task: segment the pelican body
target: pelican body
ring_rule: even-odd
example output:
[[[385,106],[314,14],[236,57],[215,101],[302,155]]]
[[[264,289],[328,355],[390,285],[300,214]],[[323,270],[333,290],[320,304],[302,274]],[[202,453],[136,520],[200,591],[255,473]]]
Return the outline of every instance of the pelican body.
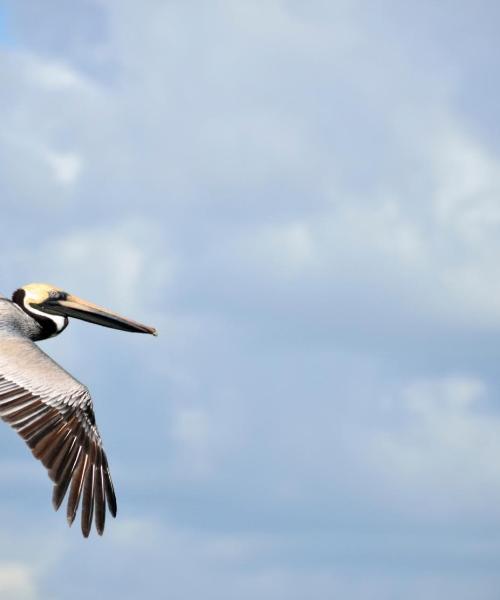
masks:
[[[57,364],[34,343],[58,335],[67,327],[70,317],[121,330],[156,335],[155,329],[123,317],[47,284],[30,284],[15,291],[11,300],[0,296],[0,417],[14,428],[26,442],[37,459],[41,460],[53,482],[53,505],[57,511],[69,489],[67,505],[67,519],[71,526],[81,502],[81,526],[83,535],[88,538],[93,520],[100,536],[104,531],[106,507],[114,518],[117,511],[116,498],[107,459],[96,424],[92,401],[88,389]]]

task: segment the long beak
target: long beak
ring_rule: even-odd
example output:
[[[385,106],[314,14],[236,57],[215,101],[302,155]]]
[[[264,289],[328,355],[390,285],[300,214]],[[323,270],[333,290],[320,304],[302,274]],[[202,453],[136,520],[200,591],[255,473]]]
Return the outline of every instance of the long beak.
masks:
[[[115,313],[72,295],[68,294],[65,298],[57,299],[51,299],[43,303],[40,307],[45,312],[79,319],[110,328],[127,331],[151,334],[156,336],[157,332],[155,328],[147,326],[132,320],[124,318]]]

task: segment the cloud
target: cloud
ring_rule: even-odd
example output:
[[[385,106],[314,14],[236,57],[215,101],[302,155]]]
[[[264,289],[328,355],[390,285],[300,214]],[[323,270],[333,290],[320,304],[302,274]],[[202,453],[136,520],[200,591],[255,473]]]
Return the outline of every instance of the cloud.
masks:
[[[5,563],[0,563],[0,593],[2,597],[14,600],[34,600],[39,597],[36,592],[36,588],[34,574],[31,568],[21,563]]]
[[[79,289],[82,296],[86,293],[90,296],[93,289],[99,289],[102,301],[116,306],[122,311],[131,311],[147,304],[154,306],[155,302],[162,299],[166,288],[171,285],[175,274],[175,258],[171,253],[158,225],[150,220],[139,217],[115,222],[110,226],[96,225],[85,228],[76,227],[70,232],[60,234],[46,240],[43,249],[43,256],[38,259],[37,254],[27,251],[25,255],[25,268],[34,260],[30,267],[33,272],[37,271],[42,279],[46,277],[49,281],[56,280],[69,289]]]
[[[388,402],[383,414],[393,413],[390,429],[380,424],[367,434],[369,454],[376,462],[370,461],[377,474],[384,482],[378,489],[385,495],[394,495],[392,501],[396,511],[422,512],[428,518],[450,519],[452,514],[473,515],[475,519],[486,510],[490,519],[499,517],[497,507],[500,494],[498,479],[500,463],[494,458],[499,455],[500,421],[488,401],[489,392],[483,381],[476,378],[455,375],[431,380],[418,380],[404,385],[399,395]],[[399,417],[394,421],[394,412]]]
[[[86,81],[82,74],[65,64],[51,61],[44,61],[33,57],[28,64],[31,78],[42,87],[52,91],[59,91],[70,90],[74,92],[84,93],[94,91],[95,87],[90,82]]]
[[[17,50],[11,50],[2,55],[1,67],[3,75],[9,82],[9,93],[0,94],[0,105],[6,117],[6,126],[2,129],[0,151],[4,159],[2,172],[6,188],[5,200],[13,211],[32,210],[49,220],[54,211],[71,202],[85,162],[83,140],[74,138],[68,143],[67,130],[79,109],[86,107],[90,110],[101,102],[97,87],[86,80],[83,74],[65,64]],[[31,177],[25,177],[28,170]],[[13,104],[12,97],[18,100]]]
[[[82,161],[79,156],[71,153],[61,153],[47,152],[47,160],[53,171],[55,179],[63,185],[69,185],[74,183],[78,178],[82,165]]]

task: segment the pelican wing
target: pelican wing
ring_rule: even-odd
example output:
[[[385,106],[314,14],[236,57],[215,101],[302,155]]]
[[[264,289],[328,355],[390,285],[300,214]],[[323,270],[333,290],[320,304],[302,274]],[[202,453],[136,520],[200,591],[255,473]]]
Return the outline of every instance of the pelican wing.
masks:
[[[106,504],[113,518],[116,514],[116,499],[107,461],[95,420],[92,402],[88,389],[63,369],[29,339],[0,331],[0,417],[14,428],[24,439],[37,459],[41,460],[54,484],[53,493],[53,504],[57,511],[68,490],[67,517],[70,525],[74,519],[81,500],[81,524],[83,535],[88,537],[93,518],[99,535],[104,531]]]

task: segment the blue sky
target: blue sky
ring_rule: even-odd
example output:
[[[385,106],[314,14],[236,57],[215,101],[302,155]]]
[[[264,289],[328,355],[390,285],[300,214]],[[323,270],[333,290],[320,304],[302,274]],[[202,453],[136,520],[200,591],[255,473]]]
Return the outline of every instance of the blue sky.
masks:
[[[497,2],[468,2],[268,1],[161,2],[159,1],[5,2],[0,10],[0,110],[0,189],[3,210],[2,293],[32,281],[46,281],[159,328],[158,339],[129,335],[77,322],[42,347],[90,388],[118,494],[118,519],[108,523],[104,537],[85,539],[50,507],[50,481],[14,433],[4,426],[0,434],[0,595],[18,600],[149,597],[282,600],[495,599],[500,585],[500,381],[498,370],[500,323],[500,157],[496,74],[499,70]]]
[[[0,9],[0,40],[4,40],[5,39],[7,26],[6,27],[5,11],[2,9]]]

